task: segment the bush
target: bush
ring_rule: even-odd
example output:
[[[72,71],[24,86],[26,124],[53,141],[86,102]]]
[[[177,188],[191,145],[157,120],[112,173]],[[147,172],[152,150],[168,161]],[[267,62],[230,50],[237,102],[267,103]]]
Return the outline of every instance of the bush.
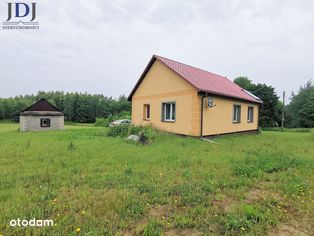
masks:
[[[111,122],[109,118],[96,118],[96,121],[94,125],[97,127],[108,127],[110,123]]]
[[[146,137],[150,140],[154,140],[156,137],[158,133],[157,129],[153,128],[155,127],[150,126],[146,126],[143,128],[143,132]]]
[[[121,112],[120,114],[116,115],[110,115],[106,118],[96,118],[96,122],[93,124],[97,127],[109,127],[109,124],[114,121],[117,120],[123,119],[127,119],[131,120],[131,116],[130,112]]]
[[[143,129],[143,127],[139,126],[130,125],[128,131],[128,135],[139,135],[139,134]]]
[[[124,125],[116,125],[118,126],[110,127],[107,134],[107,135],[113,137],[119,137],[124,138],[130,135],[137,135],[141,137],[142,138],[141,142],[142,144],[146,144],[155,139],[157,135],[157,130],[151,126],[147,126],[143,127],[144,126]]]
[[[131,113],[128,111],[124,111],[120,113],[119,112],[118,119],[127,119],[131,120]]]
[[[157,130],[151,126],[139,126],[131,125],[130,127],[129,125],[129,130],[128,135],[140,135],[142,133],[150,140],[156,139],[155,138],[157,134]]]
[[[107,135],[111,137],[122,137],[122,138],[127,136],[128,134],[129,126],[125,125],[116,125],[118,126],[110,127],[107,134]]]

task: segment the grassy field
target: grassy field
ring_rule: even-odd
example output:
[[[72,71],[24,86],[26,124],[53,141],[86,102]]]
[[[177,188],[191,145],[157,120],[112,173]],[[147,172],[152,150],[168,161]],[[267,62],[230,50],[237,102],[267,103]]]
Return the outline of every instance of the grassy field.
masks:
[[[0,235],[159,235],[281,235],[314,235],[314,132],[279,132],[265,131],[258,135],[233,136],[216,139],[217,144],[201,140],[167,134],[158,134],[151,144],[144,146],[127,143],[122,139],[107,137],[105,129],[85,126],[67,126],[65,131],[41,132],[17,132],[17,124],[2,124],[0,126]],[[54,219],[54,227],[35,228],[9,227],[9,221],[17,219]]]

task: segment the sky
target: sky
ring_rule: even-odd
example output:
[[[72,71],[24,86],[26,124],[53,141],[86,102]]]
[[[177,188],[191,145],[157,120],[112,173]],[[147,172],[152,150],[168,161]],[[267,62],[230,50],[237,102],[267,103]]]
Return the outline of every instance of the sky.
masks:
[[[2,24],[7,18],[7,1],[0,0],[0,98],[35,93],[40,90],[46,91],[59,90],[67,92],[85,92],[115,97],[124,94],[128,96],[153,54],[169,58],[225,76],[232,80],[238,76],[247,76],[255,83],[263,83],[274,86],[279,96],[285,90],[288,96],[295,91],[309,79],[314,79],[314,1],[310,0],[214,0],[199,0],[195,1],[175,0],[148,0],[142,1],[128,0],[31,0],[37,3],[37,20],[40,24],[40,30],[2,30]],[[27,0],[21,1],[29,4]]]

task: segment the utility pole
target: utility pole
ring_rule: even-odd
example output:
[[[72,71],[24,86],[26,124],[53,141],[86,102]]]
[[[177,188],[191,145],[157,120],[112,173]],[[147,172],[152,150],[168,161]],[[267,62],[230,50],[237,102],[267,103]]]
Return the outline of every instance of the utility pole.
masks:
[[[282,111],[281,126],[281,132],[283,132],[284,126],[284,121],[285,117],[284,119],[285,104],[285,91],[283,91],[283,107]]]

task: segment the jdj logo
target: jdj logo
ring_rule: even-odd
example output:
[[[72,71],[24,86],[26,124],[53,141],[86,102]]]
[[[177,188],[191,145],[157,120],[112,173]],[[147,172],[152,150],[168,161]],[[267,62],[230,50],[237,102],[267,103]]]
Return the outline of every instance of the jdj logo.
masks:
[[[34,21],[34,20],[36,17],[36,3],[31,3],[31,7],[28,4],[24,3],[15,3],[15,16],[16,18],[27,17],[29,14],[31,8],[32,15],[32,17],[30,21]],[[12,7],[13,3],[8,3],[8,17],[7,21],[10,21],[12,17],[13,8]],[[23,14],[20,12],[24,10],[24,14]]]
[[[3,22],[3,29],[39,29],[39,22],[35,22],[37,10],[36,9],[37,6],[36,3],[31,3],[17,2],[15,3],[7,3],[8,11],[8,16],[5,22]]]

